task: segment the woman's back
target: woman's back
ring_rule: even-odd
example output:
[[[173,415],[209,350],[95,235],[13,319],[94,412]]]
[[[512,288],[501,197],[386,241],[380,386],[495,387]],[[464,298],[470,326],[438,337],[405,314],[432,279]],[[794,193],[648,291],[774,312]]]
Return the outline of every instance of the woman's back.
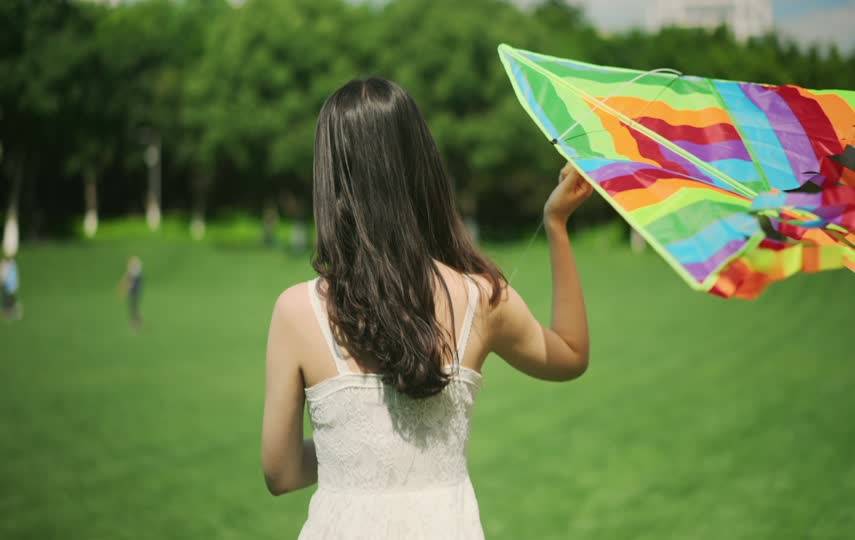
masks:
[[[352,531],[355,538],[483,538],[477,504],[468,473],[466,454],[473,404],[481,383],[480,373],[455,361],[446,368],[452,375],[451,381],[439,394],[426,398],[412,398],[383,383],[380,374],[355,372],[349,365],[344,353],[332,337],[317,280],[312,280],[307,287],[312,307],[329,350],[328,362],[335,365],[337,374],[305,389],[318,461],[318,489],[313,497],[301,538],[343,538],[343,531]],[[457,340],[457,358],[464,358],[478,306],[479,291],[473,279],[467,278],[466,285],[468,299]]]
[[[544,225],[549,240],[553,275],[553,323],[548,329],[539,323],[496,265],[474,247],[455,205],[451,180],[417,105],[403,89],[389,81],[375,78],[351,81],[331,95],[318,115],[313,176],[313,204],[317,237],[312,265],[321,278],[288,288],[276,301],[268,335],[262,461],[268,490],[276,495],[318,484],[301,538],[403,538],[482,539],[479,513],[466,462],[472,407],[481,382],[480,372],[486,355],[492,350],[522,372],[542,379],[566,380],[580,376],[587,366],[588,337],[584,302],[566,230],[567,217],[592,191],[586,183],[561,181],[545,206]],[[304,438],[304,409],[307,403],[314,430],[313,438]]]

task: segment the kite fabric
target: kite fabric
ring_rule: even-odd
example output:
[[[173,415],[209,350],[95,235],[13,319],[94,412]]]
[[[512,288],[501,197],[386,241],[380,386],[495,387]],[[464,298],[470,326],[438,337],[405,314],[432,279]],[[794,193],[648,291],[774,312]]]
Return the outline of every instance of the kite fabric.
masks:
[[[666,68],[647,72],[589,64],[520,50],[500,44],[499,55],[521,104],[555,147],[649,244],[656,250],[692,288],[724,297],[755,298],[771,283],[798,273],[845,268],[855,271],[855,125],[855,91],[805,89],[794,86],[776,86],[687,76]]]

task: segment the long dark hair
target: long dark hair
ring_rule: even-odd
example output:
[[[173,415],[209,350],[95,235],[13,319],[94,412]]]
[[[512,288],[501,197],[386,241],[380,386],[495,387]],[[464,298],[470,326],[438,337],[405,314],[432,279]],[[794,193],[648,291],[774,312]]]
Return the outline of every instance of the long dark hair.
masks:
[[[496,305],[507,282],[498,268],[476,250],[454,204],[451,182],[434,140],[413,98],[397,84],[383,79],[351,80],[328,98],[320,112],[315,137],[313,182],[314,212],[318,238],[313,266],[326,284],[325,297],[334,336],[357,358],[374,360],[384,382],[415,398],[437,395],[448,383],[450,375],[441,368],[455,355],[454,330],[445,331],[435,317],[434,284],[441,283],[450,307],[452,299],[435,260],[464,273],[483,275],[491,284],[490,305]]]

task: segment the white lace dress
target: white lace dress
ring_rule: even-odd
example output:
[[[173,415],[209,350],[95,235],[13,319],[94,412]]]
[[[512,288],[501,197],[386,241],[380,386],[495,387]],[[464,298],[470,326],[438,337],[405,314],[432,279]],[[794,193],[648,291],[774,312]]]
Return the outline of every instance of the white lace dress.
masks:
[[[350,372],[331,334],[329,324],[314,281],[309,284],[312,304],[339,374],[305,389],[318,459],[318,487],[311,499],[307,520],[299,536],[301,540],[330,539],[420,539],[467,540],[484,538],[477,502],[468,473],[466,454],[473,403],[481,382],[481,374],[455,364],[453,379],[440,394],[424,399],[412,399],[383,384],[379,375]],[[467,343],[478,298],[478,288],[468,279],[469,301],[458,345],[458,357],[462,357]]]

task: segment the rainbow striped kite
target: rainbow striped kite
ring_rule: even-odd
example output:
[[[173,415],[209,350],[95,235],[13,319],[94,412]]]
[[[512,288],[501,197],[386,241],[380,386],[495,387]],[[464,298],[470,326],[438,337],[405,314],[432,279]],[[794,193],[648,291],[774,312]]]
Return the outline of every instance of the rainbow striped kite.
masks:
[[[855,103],[854,91],[808,90],[794,86],[776,86],[685,76],[668,68],[646,72],[595,65],[533,53],[500,44],[499,54],[521,103],[546,136],[612,206],[651,244],[692,288],[724,297],[756,298],[770,283],[798,273],[847,267],[855,272]]]

